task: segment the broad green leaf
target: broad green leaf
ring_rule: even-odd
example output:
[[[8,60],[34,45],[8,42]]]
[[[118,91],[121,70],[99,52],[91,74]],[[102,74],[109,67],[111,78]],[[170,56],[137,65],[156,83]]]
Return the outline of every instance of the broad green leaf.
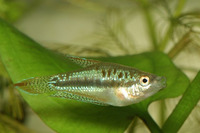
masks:
[[[183,96],[177,105],[172,113],[168,118],[164,125],[163,126],[163,132],[168,133],[174,133],[178,132],[178,131],[193,109],[196,106],[200,99],[200,71],[195,78],[184,93]]]
[[[174,65],[166,55],[160,52],[152,52],[148,53],[144,53],[136,55],[124,56],[119,57],[99,58],[99,60],[114,62],[135,67],[139,69],[167,77],[167,87],[158,93],[140,103],[126,107],[99,106],[66,99],[48,97],[45,95],[30,95],[23,91],[19,91],[30,106],[48,126],[58,132],[116,132],[123,132],[129,125],[135,115],[138,115],[144,119],[145,119],[142,112],[147,111],[148,104],[156,100],[172,97],[180,96],[185,90],[189,82],[187,77],[178,69]],[[0,20],[0,55],[5,66],[13,82],[18,82],[24,79],[46,75],[50,75],[69,71],[81,68],[80,67],[57,54],[44,48],[18,31],[14,28],[2,20]]]

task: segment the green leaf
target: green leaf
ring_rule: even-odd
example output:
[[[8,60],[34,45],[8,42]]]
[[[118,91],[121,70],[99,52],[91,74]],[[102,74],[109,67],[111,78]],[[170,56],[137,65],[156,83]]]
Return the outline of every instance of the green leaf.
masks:
[[[20,92],[30,106],[48,126],[58,132],[115,132],[123,132],[129,125],[135,115],[140,116],[145,121],[147,113],[147,108],[150,103],[156,100],[172,97],[180,96],[185,90],[189,82],[188,78],[178,69],[174,65],[167,55],[160,52],[151,52],[149,53],[144,53],[136,55],[124,56],[119,57],[99,58],[100,60],[118,63],[135,67],[139,69],[167,77],[167,87],[158,93],[140,103],[125,107],[101,106],[84,103],[72,100],[48,97],[44,95],[32,95],[20,90]],[[79,69],[77,65],[57,54],[44,48],[2,20],[0,20],[0,55],[4,64],[14,83],[31,77],[35,77],[60,73],[69,71]],[[146,123],[151,123],[151,119],[147,118]],[[154,127],[149,128],[153,129]]]
[[[200,99],[200,71],[195,78],[187,89],[184,93],[183,96],[177,105],[172,113],[168,118],[164,125],[163,126],[163,131],[167,133],[174,133],[178,132],[178,131],[182,125],[193,109],[197,104]]]

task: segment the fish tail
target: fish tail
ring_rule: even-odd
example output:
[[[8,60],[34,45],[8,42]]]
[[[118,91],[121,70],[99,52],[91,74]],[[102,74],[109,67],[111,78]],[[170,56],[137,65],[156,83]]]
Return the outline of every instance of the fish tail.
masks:
[[[23,90],[26,92],[34,94],[40,94],[50,92],[52,89],[50,85],[49,87],[48,80],[49,82],[49,78],[48,76],[46,77],[39,77],[28,79],[18,83],[14,84],[14,86]]]

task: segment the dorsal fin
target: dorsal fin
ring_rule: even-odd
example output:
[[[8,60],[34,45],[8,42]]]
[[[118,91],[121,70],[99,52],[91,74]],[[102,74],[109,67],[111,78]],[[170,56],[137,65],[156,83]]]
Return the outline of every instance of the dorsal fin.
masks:
[[[100,61],[89,59],[79,57],[70,55],[66,55],[67,58],[73,62],[83,67],[87,67],[95,64],[100,63]]]

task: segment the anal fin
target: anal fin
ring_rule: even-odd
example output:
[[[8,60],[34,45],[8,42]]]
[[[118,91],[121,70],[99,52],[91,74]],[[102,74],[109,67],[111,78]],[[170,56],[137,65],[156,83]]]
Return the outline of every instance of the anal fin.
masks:
[[[74,100],[83,102],[88,103],[90,103],[103,106],[108,106],[108,104],[102,102],[91,98],[89,97],[82,96],[68,92],[65,91],[61,92],[57,92],[49,96],[63,98]]]

